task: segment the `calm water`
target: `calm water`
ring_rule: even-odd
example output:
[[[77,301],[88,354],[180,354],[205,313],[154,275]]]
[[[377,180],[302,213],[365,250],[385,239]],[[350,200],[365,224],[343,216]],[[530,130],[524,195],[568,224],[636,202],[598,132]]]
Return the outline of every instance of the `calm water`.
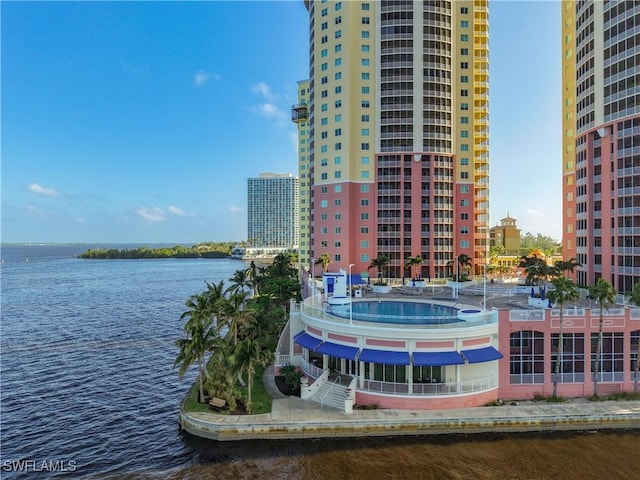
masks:
[[[403,324],[437,324],[458,322],[457,314],[458,310],[448,306],[425,303],[393,301],[354,301],[351,307],[352,311],[349,311],[349,306],[332,306],[328,308],[332,314],[346,318],[352,315],[354,320],[373,321],[380,323]]]
[[[1,273],[1,439],[0,478],[4,478],[257,479],[465,479],[486,478],[529,479],[636,478],[640,467],[640,432],[588,432],[573,434],[445,436],[415,438],[219,443],[203,440],[179,432],[177,422],[178,405],[195,376],[195,369],[181,382],[172,368],[176,352],[173,342],[181,333],[180,317],[187,297],[205,289],[204,281],[227,280],[243,263],[233,260],[80,260],[73,257],[89,247],[81,246],[3,246]],[[21,460],[23,472],[12,471]],[[67,473],[45,471],[66,468]]]

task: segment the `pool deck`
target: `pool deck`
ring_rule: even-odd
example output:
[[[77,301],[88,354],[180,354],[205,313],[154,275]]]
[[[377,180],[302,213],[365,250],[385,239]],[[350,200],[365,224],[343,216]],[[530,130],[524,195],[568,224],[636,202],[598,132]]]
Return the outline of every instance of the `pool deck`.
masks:
[[[355,410],[350,414],[303,400],[297,397],[287,397],[279,392],[273,379],[273,369],[265,370],[265,385],[274,398],[271,413],[256,415],[222,415],[211,412],[187,413],[181,410],[180,421],[182,428],[191,434],[219,441],[337,438],[383,436],[524,432],[617,429],[640,429],[640,401],[612,401],[592,402],[585,399],[574,399],[563,403],[533,402],[519,402],[507,403],[501,406],[481,407],[451,410],[431,410],[423,411],[379,409],[375,410]]]

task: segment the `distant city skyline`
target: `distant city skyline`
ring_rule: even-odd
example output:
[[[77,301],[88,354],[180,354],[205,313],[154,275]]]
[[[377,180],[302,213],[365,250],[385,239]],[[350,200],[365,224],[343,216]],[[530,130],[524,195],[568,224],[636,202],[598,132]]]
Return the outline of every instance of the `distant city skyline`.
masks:
[[[95,2],[2,2],[2,242],[155,243],[194,243],[202,241],[241,241],[247,238],[247,179],[265,171],[297,174],[296,127],[290,120],[290,107],[297,102],[297,81],[308,77],[308,16],[302,0],[285,2]],[[541,234],[561,240],[561,135],[560,2],[517,2],[496,1],[490,2],[490,227],[509,213],[523,233]]]

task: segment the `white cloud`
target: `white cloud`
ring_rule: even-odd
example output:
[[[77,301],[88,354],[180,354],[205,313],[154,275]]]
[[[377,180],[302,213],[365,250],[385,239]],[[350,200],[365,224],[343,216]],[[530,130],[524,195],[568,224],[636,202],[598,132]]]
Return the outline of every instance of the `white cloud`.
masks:
[[[230,208],[229,206],[228,212],[232,214],[238,214],[243,213],[243,209],[240,207],[235,206],[231,206]]]
[[[52,188],[44,187],[37,183],[33,183],[28,186],[28,190],[39,195],[47,196],[53,198],[58,197],[59,193],[56,189]]]
[[[188,215],[185,211],[178,207],[174,206],[169,206],[168,209],[169,212],[176,215],[181,216],[186,216]]]
[[[211,80],[215,80],[219,79],[219,75],[200,70],[194,74],[194,81],[195,85],[199,87],[205,84]]]
[[[258,84],[252,85],[252,92],[255,93],[262,95],[264,98],[272,102],[275,98],[272,92],[270,87],[265,83],[263,82],[259,82]]]
[[[253,111],[264,117],[276,120],[281,121],[286,119],[286,113],[280,109],[277,105],[270,103],[265,103],[253,107]]]
[[[136,210],[136,215],[142,219],[151,222],[158,222],[165,221],[167,218],[165,214],[161,209],[157,207],[149,208],[140,206]]]

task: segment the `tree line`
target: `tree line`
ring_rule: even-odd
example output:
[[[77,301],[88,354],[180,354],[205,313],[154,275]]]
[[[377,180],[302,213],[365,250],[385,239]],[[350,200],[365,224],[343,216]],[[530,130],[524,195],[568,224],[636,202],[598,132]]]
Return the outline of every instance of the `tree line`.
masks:
[[[290,253],[276,255],[271,265],[259,268],[253,261],[247,269],[236,270],[227,287],[223,281],[216,283],[205,282],[206,289],[189,297],[185,303],[186,309],[181,316],[184,336],[176,341],[178,353],[174,364],[181,379],[192,365],[198,365],[198,398],[200,403],[206,403],[207,396],[224,399],[231,411],[235,411],[241,403],[248,414],[252,412],[252,393],[254,377],[257,367],[269,365],[273,360],[279,336],[288,319],[290,299],[301,300],[301,287],[296,269],[293,265],[294,258]],[[240,386],[248,388],[246,397],[241,393]]]
[[[162,247],[150,248],[145,246],[136,248],[126,248],[122,249],[108,248],[92,248],[79,255],[79,258],[88,259],[139,259],[162,258],[224,258],[230,256],[233,247],[236,244],[232,242],[207,242],[196,244],[192,246],[177,245],[169,247]]]

